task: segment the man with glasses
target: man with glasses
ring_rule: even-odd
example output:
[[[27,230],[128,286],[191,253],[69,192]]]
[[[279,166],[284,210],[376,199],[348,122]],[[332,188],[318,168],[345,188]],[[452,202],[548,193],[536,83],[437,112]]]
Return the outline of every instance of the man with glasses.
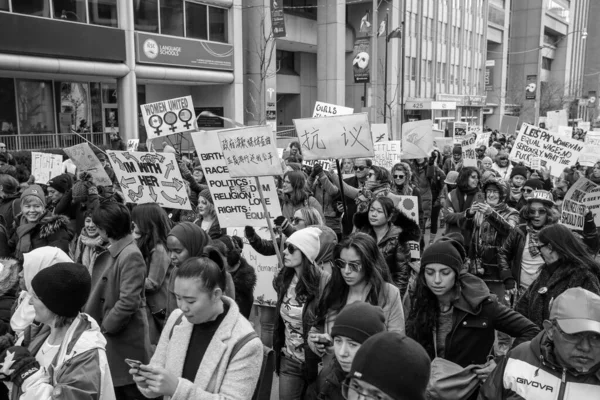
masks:
[[[353,168],[355,176],[354,177],[346,178],[344,181],[349,185],[356,188],[362,188],[367,180],[370,167],[372,166],[372,160],[367,158],[358,158],[354,160],[354,166]],[[357,210],[357,206],[355,201],[349,197],[346,197],[347,212],[342,215],[342,232],[344,237],[352,233],[353,227],[353,216]],[[344,213],[343,203],[341,200],[337,202],[337,208],[340,213]]]
[[[551,305],[549,320],[544,321],[544,330],[530,342],[523,343],[509,352],[507,356],[496,368],[480,390],[479,400],[505,400],[520,399],[529,400],[548,399],[575,400],[600,399],[600,296],[578,287],[569,289],[556,298]]]

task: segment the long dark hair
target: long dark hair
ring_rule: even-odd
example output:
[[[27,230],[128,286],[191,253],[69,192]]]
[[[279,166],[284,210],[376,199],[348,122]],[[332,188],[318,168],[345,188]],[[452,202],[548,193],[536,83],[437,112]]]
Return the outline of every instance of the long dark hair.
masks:
[[[399,211],[395,208],[393,200],[385,196],[381,196],[372,200],[369,204],[367,211],[367,219],[372,207],[375,202],[379,202],[384,212],[386,219],[388,219],[388,228],[392,223]],[[373,238],[376,238],[376,236],[370,221],[358,230],[362,233],[367,234]]]
[[[365,280],[371,284],[371,288],[367,296],[366,301],[373,305],[385,306],[385,298],[382,305],[378,302],[385,283],[390,281],[389,272],[388,267],[374,239],[369,235],[362,233],[355,233],[345,239],[334,248],[334,260],[340,258],[341,251],[345,249],[354,249],[359,256],[361,265],[365,274]],[[342,276],[342,271],[335,266],[332,270],[332,275],[325,287],[317,309],[317,319],[321,321],[325,319],[327,313],[332,311],[336,313],[340,311],[346,304],[349,288]]]
[[[541,203],[546,211],[547,218],[546,216],[546,225],[550,225],[554,224],[558,222],[560,218],[560,216],[558,212],[555,208],[548,205],[540,201],[533,200],[529,202],[524,206],[523,206],[519,212],[520,218],[528,223],[531,219],[530,214],[531,204],[535,202]]]
[[[473,167],[463,167],[459,174],[457,181],[457,185],[458,189],[462,192],[466,192],[472,190],[469,186],[468,183],[470,177],[474,172],[478,174],[479,180],[479,185],[481,181],[481,173],[477,168]]]
[[[284,174],[284,180],[286,176],[289,180],[293,190],[290,194],[286,194],[286,198],[295,206],[304,205],[304,202],[308,200],[310,196],[310,192],[308,191],[307,184],[306,174],[301,171],[291,171]]]
[[[168,234],[172,227],[171,222],[164,209],[155,203],[147,203],[134,206],[132,213],[132,222],[136,224],[141,236],[137,241],[139,247],[145,259],[149,259],[154,248],[158,245],[163,245],[166,249],[166,242]]]
[[[538,237],[540,244],[551,244],[553,250],[558,253],[562,261],[570,263],[569,268],[573,266],[580,268],[589,268],[600,280],[600,265],[597,263],[585,244],[568,228],[560,224],[553,224],[543,228],[539,233]]]

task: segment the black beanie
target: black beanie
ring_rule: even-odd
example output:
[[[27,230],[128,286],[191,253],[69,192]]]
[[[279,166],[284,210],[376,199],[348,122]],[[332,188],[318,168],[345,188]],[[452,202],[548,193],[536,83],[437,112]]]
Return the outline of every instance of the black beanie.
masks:
[[[523,187],[529,187],[533,189],[534,190],[543,190],[544,188],[543,183],[541,180],[537,179],[528,179],[523,185]]]
[[[515,166],[512,170],[510,176],[511,180],[514,176],[518,175],[523,176],[523,178],[527,179],[527,168],[524,166]]]
[[[71,177],[67,174],[62,174],[53,178],[48,182],[48,186],[49,186],[61,193],[65,193],[69,190],[70,190],[72,186],[72,182]]]
[[[345,306],[337,316],[331,332],[331,337],[340,336],[347,337],[361,344],[376,333],[386,331],[385,318],[382,308],[365,302],[355,302]]]
[[[76,317],[87,301],[91,290],[91,277],[86,267],[81,264],[64,262],[55,264],[38,272],[31,281],[31,285],[36,295],[48,309],[58,316],[67,317]]]
[[[445,240],[439,240],[427,247],[423,253],[421,260],[421,268],[425,268],[427,264],[437,263],[445,265],[449,267],[456,272],[457,276],[463,268],[464,260],[458,247],[461,244],[451,239],[447,239]]]
[[[355,378],[374,386],[395,400],[425,400],[425,394],[430,375],[430,358],[422,346],[414,340],[397,332],[381,332],[369,338],[361,345],[354,358],[348,380]]]

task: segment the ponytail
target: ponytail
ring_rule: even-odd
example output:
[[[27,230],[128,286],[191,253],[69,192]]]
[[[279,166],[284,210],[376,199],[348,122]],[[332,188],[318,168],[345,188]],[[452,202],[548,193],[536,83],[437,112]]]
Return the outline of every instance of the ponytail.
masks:
[[[188,259],[178,268],[176,277],[184,279],[197,279],[201,280],[205,289],[212,292],[216,288],[220,288],[224,293],[226,288],[226,277],[225,264],[221,255],[216,248],[209,245],[205,247],[201,257],[193,257]]]

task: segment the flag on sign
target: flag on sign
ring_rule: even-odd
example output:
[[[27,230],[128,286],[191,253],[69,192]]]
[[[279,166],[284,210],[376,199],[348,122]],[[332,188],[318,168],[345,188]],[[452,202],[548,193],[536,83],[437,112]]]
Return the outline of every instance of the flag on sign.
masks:
[[[386,20],[382,21],[379,28],[378,35],[376,36],[380,37],[384,35],[387,31],[386,26]]]

